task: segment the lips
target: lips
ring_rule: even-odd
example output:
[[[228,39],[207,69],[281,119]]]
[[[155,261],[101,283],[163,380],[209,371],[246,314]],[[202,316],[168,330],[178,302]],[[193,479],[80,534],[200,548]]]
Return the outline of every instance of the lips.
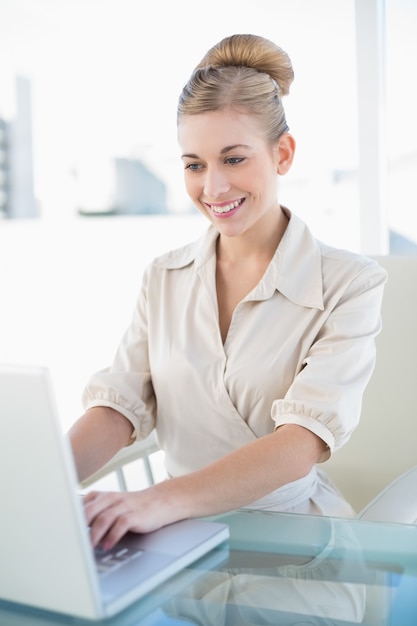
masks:
[[[214,205],[206,203],[215,214],[217,214],[221,215],[230,212],[238,207],[243,203],[244,199],[242,198],[240,199],[235,201],[227,204],[218,205]]]

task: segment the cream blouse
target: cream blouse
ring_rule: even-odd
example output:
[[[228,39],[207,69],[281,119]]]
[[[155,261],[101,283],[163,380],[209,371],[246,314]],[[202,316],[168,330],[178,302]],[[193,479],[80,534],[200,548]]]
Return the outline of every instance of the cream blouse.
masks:
[[[374,260],[349,252],[332,248],[316,240],[302,221],[287,210],[290,220],[283,237],[261,281],[235,308],[225,343],[221,340],[215,284],[217,231],[212,225],[198,241],[157,258],[147,267],[131,323],[121,342],[111,366],[93,375],[83,395],[84,408],[103,405],[115,408],[133,423],[136,439],[145,438],[155,427],[160,446],[165,451],[167,472],[173,477],[193,471],[287,423],[298,424],[316,433],[328,445],[329,455],[347,441],[359,420],[362,395],[374,367],[375,355],[374,339],[381,327],[380,308],[386,273]]]

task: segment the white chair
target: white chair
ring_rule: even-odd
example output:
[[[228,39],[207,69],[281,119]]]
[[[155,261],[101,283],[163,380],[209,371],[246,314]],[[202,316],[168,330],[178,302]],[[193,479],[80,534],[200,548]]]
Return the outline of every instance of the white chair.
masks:
[[[417,464],[417,257],[401,257],[387,256],[376,258],[389,274],[382,306],[383,330],[377,338],[377,355],[376,366],[370,382],[365,392],[360,423],[348,443],[322,466],[345,496],[359,512],[398,477]],[[408,487],[412,487],[412,473],[407,482]],[[395,493],[400,494],[398,483]],[[385,503],[387,499],[389,492],[385,492]],[[412,491],[416,499],[416,488]],[[409,511],[404,514],[409,519]],[[399,519],[402,512],[398,511]]]
[[[417,524],[417,465],[412,468],[394,480],[384,489],[368,504],[363,508],[359,515],[360,518],[368,521],[397,522],[408,524]]]

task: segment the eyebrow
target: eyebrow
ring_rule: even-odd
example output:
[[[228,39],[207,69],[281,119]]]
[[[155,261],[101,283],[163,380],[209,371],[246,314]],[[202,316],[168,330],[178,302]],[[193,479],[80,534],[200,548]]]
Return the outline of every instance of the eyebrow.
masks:
[[[248,145],[244,144],[233,144],[235,145],[225,146],[225,147],[221,149],[220,154],[222,155],[227,153],[236,149],[244,148],[245,149],[250,149],[252,148]],[[192,153],[182,154],[181,158],[195,158],[195,159],[199,158],[197,154]]]

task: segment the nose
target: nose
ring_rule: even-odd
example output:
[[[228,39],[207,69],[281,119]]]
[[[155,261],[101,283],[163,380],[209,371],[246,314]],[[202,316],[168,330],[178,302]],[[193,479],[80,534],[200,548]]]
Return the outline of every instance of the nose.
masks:
[[[216,167],[207,167],[205,174],[204,187],[204,193],[207,198],[216,198],[222,194],[226,193],[230,188],[230,184],[224,172],[220,168]]]

